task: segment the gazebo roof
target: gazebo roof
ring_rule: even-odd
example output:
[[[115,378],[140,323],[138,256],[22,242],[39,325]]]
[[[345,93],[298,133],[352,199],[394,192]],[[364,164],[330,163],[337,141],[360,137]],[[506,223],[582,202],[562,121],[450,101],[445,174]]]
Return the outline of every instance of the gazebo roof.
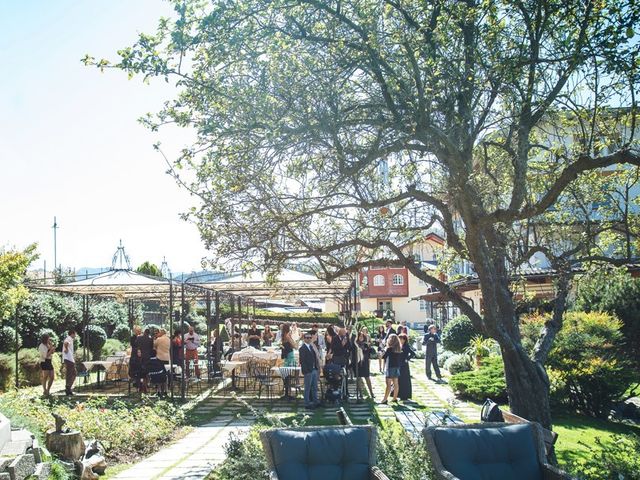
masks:
[[[256,299],[261,298],[287,298],[294,297],[299,299],[320,298],[343,298],[353,283],[349,278],[342,278],[330,283],[320,279],[314,275],[289,269],[283,269],[276,277],[275,281],[270,281],[265,273],[256,271],[245,274],[234,275],[220,280],[197,284],[203,287]]]
[[[169,280],[150,276],[127,270],[111,270],[96,276],[75,282],[61,284],[39,285],[28,285],[31,289],[83,295],[91,295],[117,298],[122,299],[144,299],[161,298],[169,295],[171,290],[175,293],[181,286]]]

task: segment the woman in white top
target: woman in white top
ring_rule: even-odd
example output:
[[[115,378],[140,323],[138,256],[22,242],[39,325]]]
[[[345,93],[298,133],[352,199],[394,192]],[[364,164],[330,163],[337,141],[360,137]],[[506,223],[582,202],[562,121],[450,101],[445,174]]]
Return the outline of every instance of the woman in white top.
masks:
[[[50,389],[54,380],[55,375],[52,363],[52,356],[55,350],[55,349],[48,334],[43,334],[38,348],[40,356],[41,377],[41,381],[44,396],[50,396]]]
[[[290,335],[295,347],[297,348],[299,343],[300,337],[300,332],[296,323],[295,322],[291,324]]]

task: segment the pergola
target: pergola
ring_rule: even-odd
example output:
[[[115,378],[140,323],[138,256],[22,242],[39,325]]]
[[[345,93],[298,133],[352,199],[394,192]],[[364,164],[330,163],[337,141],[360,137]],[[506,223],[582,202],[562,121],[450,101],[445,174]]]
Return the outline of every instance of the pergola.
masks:
[[[343,304],[346,310],[351,311],[354,303],[355,285],[351,279],[345,278],[340,278],[330,283],[318,278],[314,275],[290,269],[284,269],[273,279],[269,279],[266,274],[256,271],[245,274],[239,274],[219,280],[206,282],[197,282],[201,286],[216,291],[222,291],[255,300],[278,299],[307,299],[314,298],[331,299]]]
[[[225,292],[213,290],[201,285],[142,274],[131,270],[130,262],[121,244],[112,260],[112,268],[108,271],[75,282],[59,284],[36,283],[26,284],[29,289],[82,296],[84,361],[86,358],[87,328],[90,322],[89,315],[90,298],[112,299],[128,305],[129,329],[133,330],[135,301],[166,301],[168,305],[167,312],[170,338],[172,338],[174,322],[180,322],[184,345],[185,324],[188,301],[204,301],[206,306],[207,334],[207,359],[210,367],[218,364],[222,353],[217,341],[211,349],[211,331],[219,328],[220,323],[225,321],[221,317],[221,303],[229,302],[231,308],[229,316],[233,326],[236,315],[241,318],[243,303],[242,297]],[[184,375],[182,375],[181,394],[183,398],[185,393]],[[171,360],[171,371],[173,371],[173,360]],[[17,357],[16,353],[16,372],[17,370]],[[15,322],[17,327],[19,319]]]

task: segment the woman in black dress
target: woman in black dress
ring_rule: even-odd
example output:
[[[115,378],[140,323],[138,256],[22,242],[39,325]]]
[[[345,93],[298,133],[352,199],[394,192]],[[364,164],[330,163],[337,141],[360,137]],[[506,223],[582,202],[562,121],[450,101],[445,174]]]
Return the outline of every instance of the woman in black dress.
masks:
[[[358,381],[361,385],[361,379],[365,380],[371,399],[375,399],[373,392],[370,376],[370,354],[372,350],[371,340],[364,327],[359,333],[356,343],[358,348],[362,351],[362,357],[361,361],[357,363],[356,376],[357,374]]]
[[[384,325],[379,325],[375,336],[377,349],[378,349],[378,357],[379,369],[380,373],[384,373],[384,362],[382,358],[385,348],[385,340],[386,334]]]
[[[409,365],[409,361],[416,356],[416,352],[410,347],[407,334],[403,333],[403,334],[398,335],[402,348],[401,357],[398,397],[404,401],[410,399],[412,396],[412,388],[411,375]]]

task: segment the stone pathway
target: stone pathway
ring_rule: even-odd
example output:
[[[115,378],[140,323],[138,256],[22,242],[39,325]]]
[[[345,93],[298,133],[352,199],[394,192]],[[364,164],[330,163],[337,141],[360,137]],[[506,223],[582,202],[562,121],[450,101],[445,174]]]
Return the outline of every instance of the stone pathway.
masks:
[[[225,458],[224,447],[231,432],[242,434],[250,429],[253,422],[253,416],[244,405],[231,397],[209,396],[198,403],[191,413],[208,419],[185,437],[114,477],[118,480],[202,480]],[[342,405],[352,421],[358,425],[377,419],[399,420],[410,433],[419,435],[417,418],[422,418],[432,410],[449,410],[466,421],[478,421],[480,409],[475,405],[455,400],[449,385],[437,384],[426,379],[423,360],[413,360],[412,365],[413,402],[403,402],[398,405],[382,405],[371,401],[367,394],[361,403],[354,402],[356,391],[354,382],[349,386],[351,401]],[[279,400],[274,402],[240,394],[239,399],[243,399],[256,410],[284,420],[288,418],[309,415],[308,424],[337,424],[336,412],[341,405],[327,406],[318,410],[310,411],[305,409],[301,398],[286,403]],[[384,393],[384,375],[378,374],[371,377],[376,401],[380,401]],[[372,374],[378,363],[371,362]]]
[[[215,418],[201,426],[196,427],[193,431],[180,440],[170,445],[114,477],[119,480],[176,480],[180,479],[197,480],[202,480],[210,473],[214,466],[225,459],[224,446],[227,442],[231,432],[240,433],[248,431],[252,422],[238,417],[241,407],[229,398],[209,397],[196,406],[194,413],[201,415],[214,415]]]

